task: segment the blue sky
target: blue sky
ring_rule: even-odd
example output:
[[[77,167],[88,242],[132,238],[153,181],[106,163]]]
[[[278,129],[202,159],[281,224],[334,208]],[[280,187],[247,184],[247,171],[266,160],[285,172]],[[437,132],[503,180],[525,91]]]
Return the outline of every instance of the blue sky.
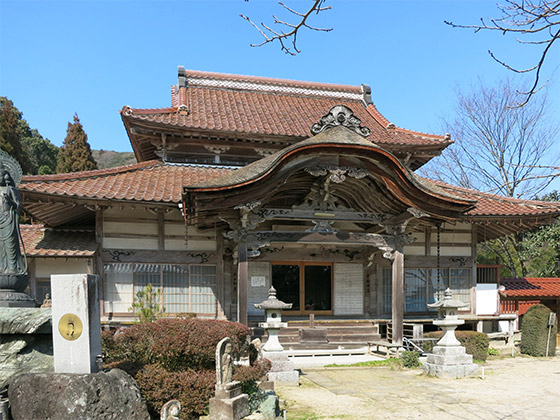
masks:
[[[170,0],[68,0],[64,1],[0,0],[0,95],[9,97],[23,113],[30,125],[57,145],[61,145],[74,112],[78,114],[94,149],[130,151],[131,147],[118,112],[125,104],[137,108],[165,107],[170,105],[170,85],[177,82],[177,65],[190,69],[356,85],[366,83],[372,87],[372,97],[379,110],[396,125],[414,130],[441,133],[440,118],[453,115],[456,87],[467,89],[479,76],[489,83],[513,75],[491,59],[488,50],[512,64],[521,67],[532,63],[539,53],[535,47],[519,45],[512,36],[452,28],[444,24],[444,20],[467,24],[477,23],[480,17],[499,16],[495,2],[486,0],[431,0],[427,1],[331,0],[332,10],[313,17],[311,23],[335,29],[330,33],[302,32],[299,37],[300,54],[294,57],[282,53],[276,44],[253,49],[249,44],[260,41],[260,36],[239,14],[246,14],[256,22],[272,23],[271,13],[282,14],[275,0],[224,0],[220,1]],[[559,56],[557,48],[550,57],[543,71],[545,79],[558,76]],[[552,113],[560,115],[560,91],[558,83],[551,85]],[[311,0],[285,0],[296,9],[303,10]]]

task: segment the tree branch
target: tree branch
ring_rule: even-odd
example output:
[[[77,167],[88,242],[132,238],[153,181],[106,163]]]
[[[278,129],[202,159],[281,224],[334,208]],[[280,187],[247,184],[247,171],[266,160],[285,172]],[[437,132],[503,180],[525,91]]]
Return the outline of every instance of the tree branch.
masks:
[[[259,47],[277,40],[280,44],[281,50],[290,55],[295,55],[301,52],[297,46],[297,37],[300,30],[304,28],[316,31],[329,32],[333,28],[321,28],[309,25],[307,21],[312,13],[318,14],[323,11],[330,10],[332,6],[322,6],[326,0],[315,0],[312,6],[304,13],[297,12],[282,2],[277,3],[290,13],[298,18],[297,23],[290,23],[280,19],[273,14],[274,24],[292,29],[288,32],[281,30],[276,31],[261,21],[261,25],[264,31],[247,16],[240,14],[240,17],[251,23],[264,38],[263,42],[256,44],[251,44],[251,47]]]
[[[560,37],[560,0],[507,0],[505,5],[497,5],[503,16],[497,19],[491,19],[489,24],[481,17],[481,25],[462,25],[447,21],[443,21],[454,28],[461,28],[474,29],[475,33],[483,30],[498,31],[504,34],[515,33],[525,37],[546,32],[548,39],[536,41],[529,41],[516,37],[517,42],[521,44],[545,45],[538,61],[534,66],[523,69],[507,64],[504,60],[498,59],[492,51],[488,51],[492,59],[507,69],[516,73],[535,73],[534,81],[529,91],[519,92],[524,96],[524,100],[515,105],[519,107],[526,105],[534,94],[540,90],[544,85],[539,86],[542,67],[552,46]]]

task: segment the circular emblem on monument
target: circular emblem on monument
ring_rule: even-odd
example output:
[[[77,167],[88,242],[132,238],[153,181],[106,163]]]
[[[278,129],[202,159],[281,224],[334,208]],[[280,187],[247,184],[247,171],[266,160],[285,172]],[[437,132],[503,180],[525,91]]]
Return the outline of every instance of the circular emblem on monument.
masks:
[[[69,341],[73,341],[77,339],[81,336],[83,330],[83,326],[80,318],[76,315],[71,313],[67,313],[60,318],[58,325],[59,332],[63,338]]]

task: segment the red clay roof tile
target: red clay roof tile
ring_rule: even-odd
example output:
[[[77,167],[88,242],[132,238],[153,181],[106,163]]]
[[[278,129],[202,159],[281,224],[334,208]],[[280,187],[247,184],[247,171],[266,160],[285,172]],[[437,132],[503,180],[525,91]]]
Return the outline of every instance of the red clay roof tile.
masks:
[[[369,140],[380,144],[433,146],[441,150],[453,141],[444,137],[397,128],[387,129],[389,122],[379,113],[374,105],[364,103],[362,87],[286,80],[260,77],[223,74],[187,70],[186,74],[187,80],[187,89],[172,87],[172,108],[150,109],[133,109],[125,106],[122,112],[123,118],[147,121],[169,125],[201,130],[213,130],[218,132],[257,135],[284,136],[306,138],[310,136],[310,126],[315,123],[335,105],[345,105],[352,109],[357,117],[371,130]],[[178,105],[186,105],[188,112],[179,112]]]
[[[95,234],[93,231],[77,230],[58,230],[46,228],[42,225],[20,225],[23,242],[27,256],[32,257],[90,257],[94,255],[98,246],[95,239]]]
[[[560,297],[560,278],[502,278],[501,283],[506,289],[500,293],[509,298],[512,297]]]

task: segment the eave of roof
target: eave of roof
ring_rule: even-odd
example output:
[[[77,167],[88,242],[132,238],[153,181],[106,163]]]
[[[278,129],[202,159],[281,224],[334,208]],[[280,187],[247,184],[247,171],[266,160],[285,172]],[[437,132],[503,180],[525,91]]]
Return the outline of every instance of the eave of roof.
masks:
[[[517,298],[556,297],[560,297],[560,278],[535,278],[528,277],[524,278],[505,278],[501,279],[501,284],[506,289],[500,292],[505,298]]]
[[[92,257],[95,253],[98,247],[95,238],[95,232],[83,230],[63,230],[49,229],[42,225],[20,225],[23,242],[25,249],[26,255],[30,257]]]

